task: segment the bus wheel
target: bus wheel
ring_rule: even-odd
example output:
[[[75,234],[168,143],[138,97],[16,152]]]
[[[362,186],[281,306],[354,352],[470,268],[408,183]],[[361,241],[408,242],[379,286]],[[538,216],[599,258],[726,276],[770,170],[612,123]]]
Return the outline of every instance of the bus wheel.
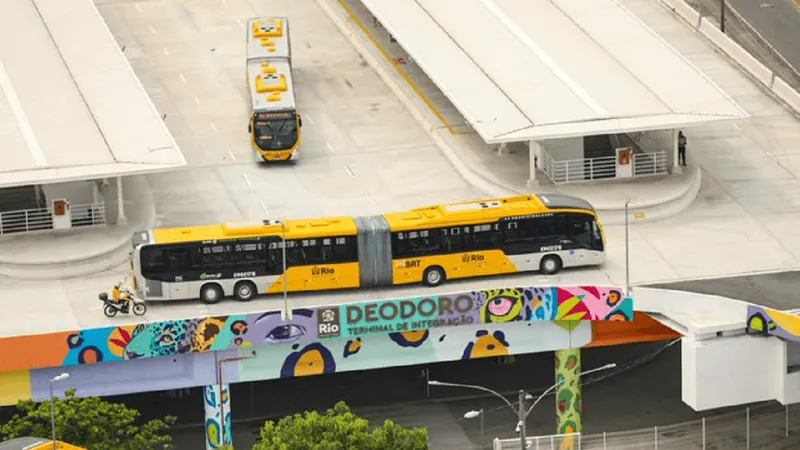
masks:
[[[426,269],[423,276],[423,282],[425,286],[434,287],[440,285],[447,278],[444,271],[441,267],[433,266]]]
[[[548,255],[543,258],[540,263],[540,273],[547,275],[557,274],[562,268],[562,261],[559,256],[553,255]]]
[[[217,303],[222,300],[224,294],[220,286],[216,284],[206,284],[201,288],[200,295],[200,300],[205,303],[209,304],[213,304]]]
[[[250,301],[255,297],[257,293],[256,287],[253,282],[247,281],[240,281],[235,285],[234,292],[234,296],[237,300],[242,301]]]

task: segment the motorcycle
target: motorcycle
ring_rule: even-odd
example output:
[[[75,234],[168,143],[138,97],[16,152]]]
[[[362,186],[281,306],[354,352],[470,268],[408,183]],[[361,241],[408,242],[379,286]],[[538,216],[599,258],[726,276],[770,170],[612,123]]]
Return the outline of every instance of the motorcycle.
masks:
[[[115,302],[111,299],[109,299],[108,293],[104,292],[99,294],[97,298],[104,303],[103,313],[108,317],[115,317],[118,313],[129,314],[131,309],[136,316],[142,316],[146,313],[147,309],[146,305],[142,302],[135,299],[130,291],[125,290],[121,292],[121,299],[119,302]]]

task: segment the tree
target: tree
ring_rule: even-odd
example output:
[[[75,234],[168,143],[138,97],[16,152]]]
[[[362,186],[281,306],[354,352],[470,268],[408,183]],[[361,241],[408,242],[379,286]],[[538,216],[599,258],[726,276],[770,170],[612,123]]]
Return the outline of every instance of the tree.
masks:
[[[340,402],[323,414],[313,411],[282,418],[277,422],[267,421],[261,431],[261,440],[254,445],[253,450],[428,450],[427,430],[423,428],[405,428],[387,419],[381,427],[377,427],[370,431],[370,424],[368,420],[356,416],[344,402]]]
[[[118,450],[159,450],[171,448],[171,437],[162,434],[170,425],[175,423],[176,418],[168,416],[163,419],[155,419],[141,424],[139,420],[140,412],[122,404],[108,402],[96,397],[79,398],[75,396],[75,389],[67,390],[62,400],[54,399],[56,433],[58,440],[93,450],[113,449]],[[22,400],[17,405],[18,411],[9,422],[0,426],[0,441],[27,436],[32,436],[45,438],[51,436],[51,402],[47,401],[37,403],[32,400]]]

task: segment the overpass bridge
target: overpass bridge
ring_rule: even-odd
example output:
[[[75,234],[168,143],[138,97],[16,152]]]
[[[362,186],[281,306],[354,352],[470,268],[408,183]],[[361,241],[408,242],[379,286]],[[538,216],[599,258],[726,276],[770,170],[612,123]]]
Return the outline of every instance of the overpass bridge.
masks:
[[[556,373],[570,373],[579,381],[581,348],[682,337],[682,399],[696,411],[773,399],[786,404],[798,401],[800,377],[788,371],[791,337],[786,334],[788,313],[724,297],[648,287],[635,287],[629,297],[614,286],[557,286],[549,285],[481,289],[293,308],[291,321],[283,321],[280,309],[120,324],[114,321],[104,326],[0,337],[0,403],[8,405],[25,398],[44,401],[49,395],[50,379],[64,371],[70,373],[69,381],[55,387],[57,392],[76,387],[79,396],[111,395],[204,386],[209,449],[231,436],[228,418],[231,410],[228,385],[236,383],[456,360],[553,351],[561,365]],[[559,433],[580,425],[580,411],[559,412]],[[760,337],[746,332],[759,329],[754,314],[769,314]],[[563,396],[579,395],[580,383],[565,383]]]

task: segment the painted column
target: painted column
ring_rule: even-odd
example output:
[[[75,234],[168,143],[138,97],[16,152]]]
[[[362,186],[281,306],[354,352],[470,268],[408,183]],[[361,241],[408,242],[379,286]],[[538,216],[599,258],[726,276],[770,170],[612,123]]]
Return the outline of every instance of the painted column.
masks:
[[[219,448],[224,445],[232,445],[229,385],[225,384],[220,385],[215,384],[204,387],[205,424],[206,450],[214,450]]]
[[[571,349],[559,350],[555,352],[555,373],[557,386],[556,391],[557,434],[577,433],[582,432],[582,409],[581,380],[579,375],[581,371],[581,360],[580,347]]]

